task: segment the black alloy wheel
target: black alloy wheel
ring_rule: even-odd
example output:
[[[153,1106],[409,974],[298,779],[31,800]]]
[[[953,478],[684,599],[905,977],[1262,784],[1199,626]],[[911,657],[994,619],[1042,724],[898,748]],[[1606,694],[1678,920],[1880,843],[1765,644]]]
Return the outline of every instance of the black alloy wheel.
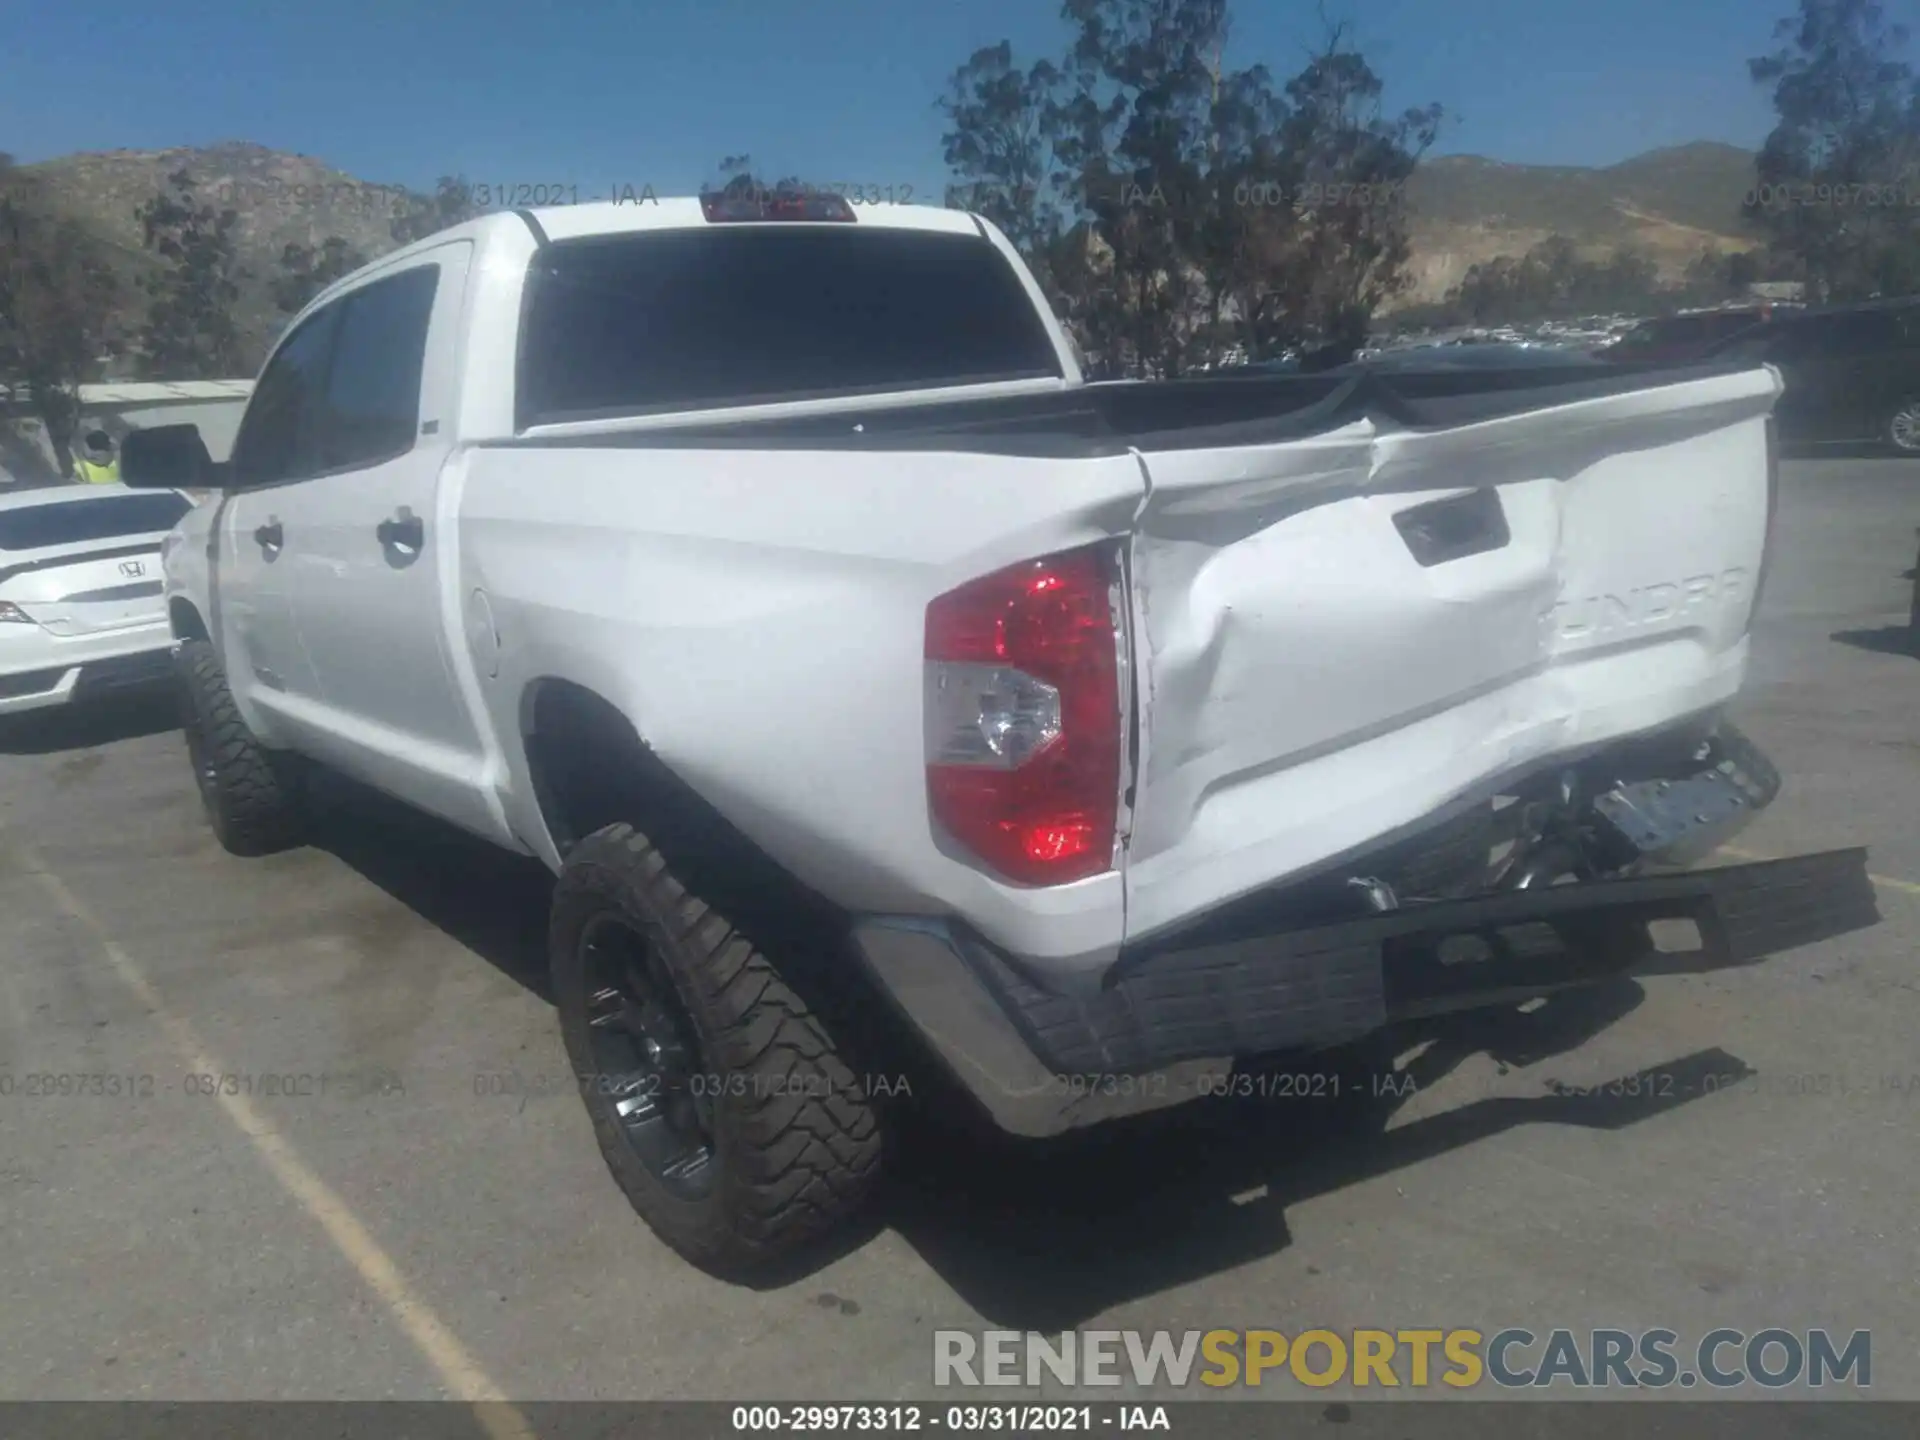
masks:
[[[585,980],[588,1034],[595,1070],[580,1081],[608,1102],[627,1146],[649,1173],[680,1198],[692,1200],[705,1196],[714,1184],[714,1099],[701,1062],[696,1033],[658,952],[626,917],[605,911],[590,920],[579,937],[579,962]]]

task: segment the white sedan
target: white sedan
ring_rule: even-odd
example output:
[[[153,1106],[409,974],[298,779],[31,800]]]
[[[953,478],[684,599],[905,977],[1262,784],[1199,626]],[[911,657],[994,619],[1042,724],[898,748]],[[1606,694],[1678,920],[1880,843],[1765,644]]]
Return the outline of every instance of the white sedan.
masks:
[[[133,490],[117,485],[47,487],[0,495],[0,715],[84,700],[162,680],[169,674],[171,641],[161,569],[161,543],[194,502],[176,491]]]

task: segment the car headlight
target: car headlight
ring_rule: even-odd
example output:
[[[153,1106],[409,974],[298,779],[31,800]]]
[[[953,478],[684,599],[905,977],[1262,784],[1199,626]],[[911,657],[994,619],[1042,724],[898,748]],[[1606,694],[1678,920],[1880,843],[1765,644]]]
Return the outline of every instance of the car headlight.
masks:
[[[32,625],[36,624],[32,617],[12,602],[0,601],[0,624],[9,623]]]

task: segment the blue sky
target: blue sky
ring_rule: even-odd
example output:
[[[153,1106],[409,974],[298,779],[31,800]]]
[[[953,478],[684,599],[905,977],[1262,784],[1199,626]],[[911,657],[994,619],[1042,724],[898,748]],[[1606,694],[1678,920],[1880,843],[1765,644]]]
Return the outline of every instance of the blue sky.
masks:
[[[723,154],[749,152],[764,176],[797,173],[812,181],[907,187],[935,201],[944,178],[935,101],[951,71],[975,49],[1007,37],[1024,58],[1059,52],[1062,32],[1053,0],[685,0],[608,4],[335,0],[319,5],[254,0],[0,0],[0,147],[29,162],[78,150],[160,148],[241,139],[315,156],[365,180],[425,186],[441,173],[464,173],[472,183],[578,185],[582,199],[624,185],[684,194],[715,175]],[[1608,164],[1653,147],[1701,138],[1756,145],[1771,125],[1767,99],[1747,80],[1744,60],[1768,47],[1771,26],[1796,0],[1239,0],[1228,66],[1264,61],[1280,76],[1297,69],[1325,14],[1349,22],[1397,107],[1439,100],[1454,116],[1438,149],[1526,163]],[[1920,30],[1920,0],[1887,0],[1890,14]]]

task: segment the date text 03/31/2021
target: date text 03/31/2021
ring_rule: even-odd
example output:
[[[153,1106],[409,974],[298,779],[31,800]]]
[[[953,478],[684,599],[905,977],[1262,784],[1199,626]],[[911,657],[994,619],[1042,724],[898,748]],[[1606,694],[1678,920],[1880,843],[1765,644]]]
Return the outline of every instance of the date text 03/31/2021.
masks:
[[[192,1072],[171,1076],[132,1072],[0,1072],[0,1101],[14,1100],[101,1098],[143,1100],[169,1095],[262,1098],[363,1098],[378,1095],[405,1095],[405,1084],[396,1071],[375,1068],[363,1071],[295,1072]]]
[[[1020,1434],[1038,1432],[1169,1431],[1173,1428],[1165,1406],[1123,1404],[1083,1405],[1035,1404],[982,1404],[927,1406],[915,1404],[781,1405],[733,1406],[731,1421],[734,1432],[806,1433],[948,1431],[957,1433],[996,1432]]]

